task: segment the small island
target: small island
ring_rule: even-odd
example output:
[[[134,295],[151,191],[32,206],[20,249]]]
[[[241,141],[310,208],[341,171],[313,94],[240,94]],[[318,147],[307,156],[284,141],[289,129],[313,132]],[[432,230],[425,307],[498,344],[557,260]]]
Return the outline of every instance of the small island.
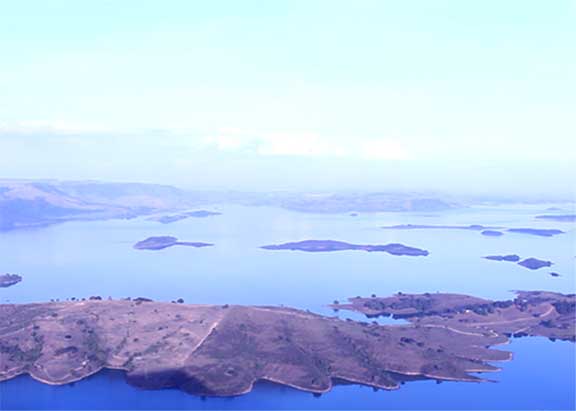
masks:
[[[542,260],[535,258],[531,258],[521,259],[521,257],[515,254],[509,255],[494,255],[482,257],[485,259],[496,261],[514,262],[521,266],[532,270],[536,270],[545,267],[549,267],[553,265],[553,263],[549,261]]]
[[[283,243],[283,244],[262,246],[261,249],[272,250],[295,250],[309,252],[327,252],[351,250],[361,250],[369,252],[384,252],[398,256],[426,256],[430,253],[426,250],[407,246],[397,243],[393,243],[382,245],[364,245],[352,244],[340,241],[330,240],[303,240],[305,241]]]
[[[553,263],[549,261],[542,260],[535,258],[528,258],[518,262],[518,266],[519,265],[532,270],[536,270],[545,267],[549,267],[553,265]]]
[[[482,257],[485,259],[496,261],[501,261],[516,262],[520,261],[521,258],[517,255],[513,254],[509,255],[494,255]]]
[[[12,274],[6,273],[7,274],[0,275],[0,288],[6,288],[14,285],[22,281],[22,277],[16,274]]]
[[[194,247],[198,248],[203,247],[214,246],[210,243],[198,242],[187,242],[179,241],[176,237],[168,236],[154,236],[138,242],[132,247],[139,250],[160,250],[177,245]]]
[[[485,230],[481,232],[482,235],[492,237],[499,237],[504,235],[505,234],[500,231],[494,230]]]

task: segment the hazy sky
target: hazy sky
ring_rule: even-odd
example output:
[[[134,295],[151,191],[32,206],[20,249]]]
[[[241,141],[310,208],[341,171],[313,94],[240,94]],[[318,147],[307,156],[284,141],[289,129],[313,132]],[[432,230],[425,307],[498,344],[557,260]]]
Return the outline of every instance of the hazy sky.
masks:
[[[448,190],[570,192],[576,178],[576,0],[457,0],[451,1],[417,0],[284,0],[181,0],[0,0],[0,177],[29,177],[150,181],[205,188],[270,189],[383,189],[394,188]]]

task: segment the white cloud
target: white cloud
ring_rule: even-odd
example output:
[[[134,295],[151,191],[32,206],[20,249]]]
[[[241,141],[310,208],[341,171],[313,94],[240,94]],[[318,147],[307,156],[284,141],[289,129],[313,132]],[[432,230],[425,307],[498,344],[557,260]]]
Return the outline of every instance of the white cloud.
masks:
[[[312,133],[271,133],[256,137],[238,133],[224,134],[214,137],[210,137],[205,140],[207,144],[219,150],[226,151],[236,151],[249,152],[263,156],[290,156],[343,158],[347,157],[388,160],[406,160],[412,157],[407,149],[399,141],[390,139],[372,139],[363,141],[358,138],[346,138],[332,139]]]
[[[250,144],[250,142],[247,138],[235,135],[222,135],[215,137],[207,137],[204,141],[206,145],[213,146],[218,150],[225,151],[234,151],[243,150],[247,148]]]
[[[30,121],[8,122],[0,124],[0,131],[9,132],[20,132],[24,133],[43,132],[48,132],[56,134],[83,133],[106,132],[112,132],[112,130],[98,125],[83,123],[61,120],[55,121]]]
[[[412,158],[412,156],[406,148],[398,140],[384,139],[372,139],[360,144],[360,153],[362,157],[369,159],[396,160],[406,160]]]
[[[283,133],[270,134],[260,139],[260,143],[257,149],[257,153],[261,155],[305,156],[321,156],[338,157],[345,156],[346,152],[345,148],[338,144],[314,134],[304,133],[299,134]]]
[[[49,122],[29,121],[9,124],[0,124],[0,132],[13,132],[17,135],[35,135],[46,138],[56,139],[60,142],[80,146],[107,143],[122,147],[128,144],[139,147],[154,147],[158,149],[180,149],[183,153],[200,152],[204,150],[263,156],[346,158],[381,160],[407,160],[413,157],[407,148],[397,139],[381,139],[356,137],[329,137],[310,132],[248,132],[237,129],[225,129],[213,136],[204,137],[190,129],[174,128],[150,130],[112,130],[102,126],[66,121],[53,121]]]

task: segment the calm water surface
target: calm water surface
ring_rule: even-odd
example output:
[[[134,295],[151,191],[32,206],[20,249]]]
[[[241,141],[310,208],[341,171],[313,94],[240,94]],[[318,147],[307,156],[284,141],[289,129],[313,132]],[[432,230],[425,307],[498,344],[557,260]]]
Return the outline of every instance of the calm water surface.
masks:
[[[325,304],[357,295],[386,295],[398,292],[460,292],[487,298],[512,298],[512,289],[574,292],[576,288],[574,267],[575,233],[573,224],[534,220],[534,215],[543,213],[542,207],[478,208],[440,213],[418,214],[394,213],[362,214],[358,216],[305,214],[270,208],[218,207],[224,215],[201,219],[193,218],[166,225],[144,219],[117,221],[69,223],[45,228],[0,233],[0,271],[22,274],[24,281],[13,287],[0,290],[0,302],[28,302],[96,295],[113,298],[142,296],[162,300],[184,299],[189,303],[288,305],[334,316]],[[107,409],[197,408],[202,409],[333,409],[337,408],[398,409],[575,409],[574,344],[539,338],[518,339],[504,349],[515,352],[515,360],[501,365],[504,371],[488,376],[499,382],[493,384],[416,382],[407,384],[395,392],[374,392],[370,387],[340,386],[320,397],[269,384],[260,384],[250,395],[226,399],[200,399],[175,390],[142,391],[125,384],[121,372],[103,372],[71,386],[53,387],[38,383],[28,377],[20,377],[0,385],[0,409]],[[258,246],[306,239],[333,239],[366,244],[397,242],[430,250],[429,257],[401,257],[380,253],[349,251],[334,253],[313,253],[261,250]],[[403,231],[381,230],[379,225],[406,224],[490,224],[517,227],[562,228],[567,234],[550,238],[510,233],[498,238],[486,237],[475,231],[457,230],[419,230]],[[131,248],[135,242],[153,235],[174,235],[182,240],[214,242],[216,246],[208,248],[175,247],[159,251],[138,251]],[[480,256],[509,253],[550,260],[556,264],[551,268],[531,271],[511,263],[487,261]],[[552,278],[549,271],[559,272],[562,277]]]

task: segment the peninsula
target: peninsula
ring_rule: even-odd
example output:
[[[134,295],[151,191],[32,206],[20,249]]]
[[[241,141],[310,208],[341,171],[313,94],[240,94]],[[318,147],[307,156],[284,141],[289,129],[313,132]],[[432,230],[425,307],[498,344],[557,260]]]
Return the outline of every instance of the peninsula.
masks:
[[[333,308],[351,310],[362,313],[368,317],[387,316],[406,319],[415,325],[433,327],[444,327],[463,333],[480,332],[510,336],[542,336],[554,339],[576,341],[576,294],[564,294],[541,291],[518,291],[515,299],[503,301],[494,301],[465,295],[440,293],[410,294],[399,293],[390,297],[358,297],[349,299],[350,304],[332,304]]]
[[[352,244],[340,241],[330,240],[303,240],[305,241],[283,243],[283,244],[262,246],[261,249],[272,250],[296,250],[310,252],[326,252],[352,250],[361,250],[371,252],[386,252],[393,255],[400,256],[426,256],[430,253],[426,250],[407,246],[397,243],[393,243],[382,245],[364,245]]]
[[[160,250],[177,245],[195,247],[197,248],[202,247],[214,246],[210,243],[198,242],[185,242],[179,241],[176,237],[168,236],[157,236],[153,237],[150,237],[144,240],[138,242],[132,247],[139,250]]]
[[[125,370],[128,383],[145,389],[179,388],[192,394],[210,396],[232,396],[250,392],[257,381],[268,381],[315,393],[329,392],[335,382],[360,384],[383,389],[397,389],[405,381],[428,379],[452,381],[485,381],[474,373],[500,370],[488,363],[512,359],[510,353],[490,348],[508,342],[508,336],[537,335],[574,341],[575,296],[536,291],[519,293],[513,301],[494,301],[456,294],[400,294],[390,297],[356,298],[335,307],[358,311],[369,316],[382,315],[402,316],[412,323],[405,325],[382,325],[323,316],[291,308],[263,306],[195,305],[156,302],[143,298],[132,300],[103,300],[95,298],[82,301],[0,305],[0,382],[27,373],[36,380],[49,384],[60,385],[80,380],[105,368]]]
[[[22,277],[16,274],[11,274],[7,273],[7,274],[0,275],[0,288],[4,288],[12,286],[22,281]]]
[[[385,389],[397,389],[404,380],[431,379],[466,381],[482,381],[470,373],[499,370],[486,362],[510,359],[509,353],[482,347],[505,343],[506,336],[480,334],[464,335],[446,328],[394,327],[340,320],[288,308],[190,305],[150,302],[88,300],[79,302],[14,305],[0,305],[0,382],[25,373],[42,382],[50,384],[65,384],[80,380],[105,368],[125,370],[128,383],[144,388],[153,389],[176,387],[196,395],[231,396],[250,392],[256,381],[266,380],[311,392],[320,393],[330,390],[335,379]]]

